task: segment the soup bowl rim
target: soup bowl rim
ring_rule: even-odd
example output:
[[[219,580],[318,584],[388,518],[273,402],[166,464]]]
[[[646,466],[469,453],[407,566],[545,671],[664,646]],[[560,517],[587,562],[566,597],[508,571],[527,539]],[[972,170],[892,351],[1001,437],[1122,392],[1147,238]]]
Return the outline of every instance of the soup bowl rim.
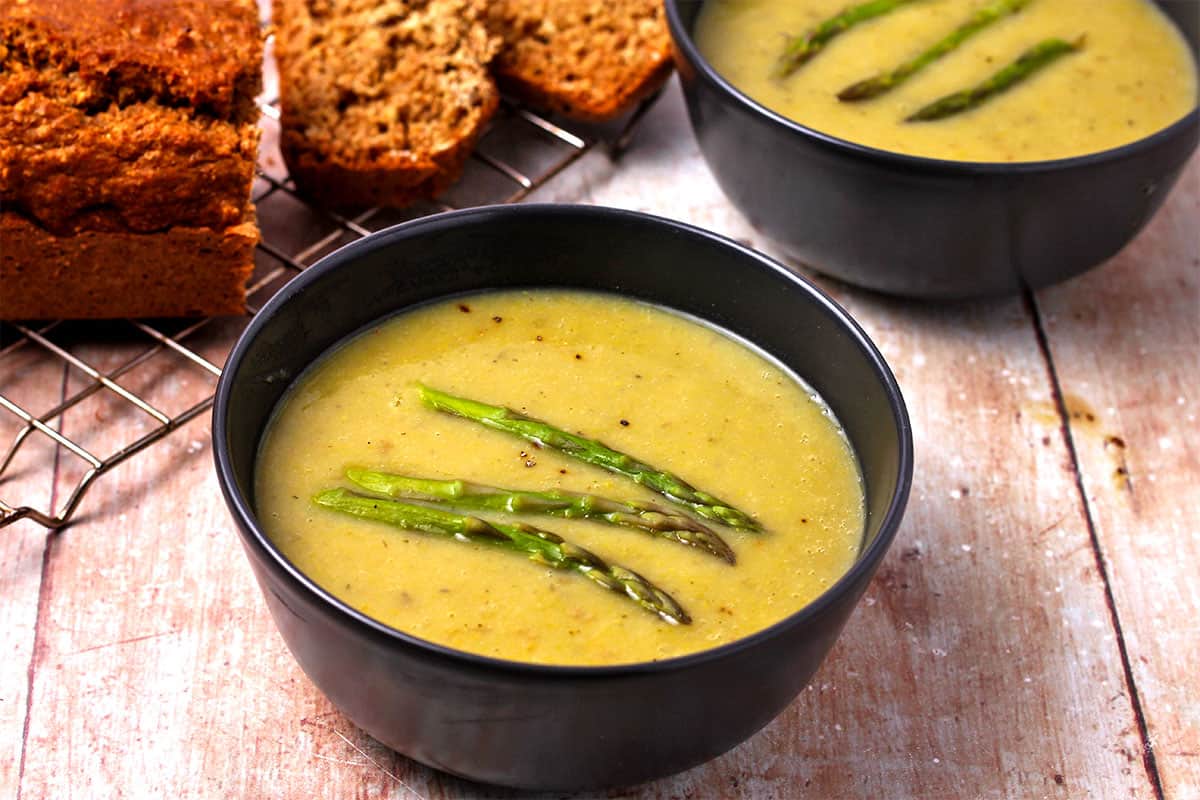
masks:
[[[242,332],[225,362],[215,395],[212,423],[212,437],[219,486],[244,541],[268,556],[268,565],[307,593],[319,598],[325,609],[377,639],[483,670],[547,678],[603,678],[682,670],[749,650],[815,618],[878,566],[897,533],[910,492],[914,458],[911,423],[897,382],[883,356],[859,324],[823,290],[769,257],[720,234],[690,224],[642,212],[596,206],[544,203],[524,203],[515,205],[483,206],[425,216],[380,230],[334,251],[300,273],[268,300]],[[488,656],[433,642],[389,625],[358,610],[317,583],[289,560],[271,541],[258,522],[252,500],[238,489],[226,424],[237,389],[236,377],[242,362],[258,335],[291,300],[329,273],[352,265],[362,252],[391,247],[414,235],[447,231],[490,216],[575,214],[661,227],[663,231],[705,240],[707,246],[725,249],[733,260],[744,263],[748,260],[788,281],[850,335],[877,378],[879,391],[884,392],[897,430],[897,477],[877,534],[860,552],[852,565],[821,593],[798,610],[759,630],[719,646],[664,659],[593,665],[546,664]],[[483,286],[397,307],[394,313],[428,302],[497,288]],[[376,319],[353,331],[342,332],[325,352],[381,321]],[[513,289],[568,288],[625,296],[612,290],[533,284]],[[259,431],[254,450],[260,449],[265,429]],[[732,332],[759,348],[753,338]]]
[[[967,177],[1005,176],[1070,170],[1133,157],[1181,134],[1184,129],[1195,126],[1200,119],[1200,97],[1187,114],[1151,134],[1117,146],[1067,157],[1025,161],[981,161],[949,159],[909,154],[862,144],[815,129],[771,109],[755,100],[725,79],[701,52],[680,16],[679,5],[684,2],[703,5],[707,0],[665,0],[666,17],[673,44],[696,74],[720,94],[772,124],[834,152],[889,167],[905,168],[928,173],[961,175]]]

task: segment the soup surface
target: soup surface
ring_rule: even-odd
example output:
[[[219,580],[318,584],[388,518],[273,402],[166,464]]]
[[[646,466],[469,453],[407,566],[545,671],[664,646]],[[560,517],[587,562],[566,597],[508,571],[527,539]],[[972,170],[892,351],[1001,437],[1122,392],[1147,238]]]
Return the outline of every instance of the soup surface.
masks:
[[[477,294],[429,305],[392,318],[334,350],[301,377],[282,402],[263,440],[256,468],[256,506],[267,534],[297,567],[334,595],[382,622],[427,640],[492,657],[555,664],[607,664],[668,658],[729,642],[770,625],[804,606],[845,572],[859,552],[864,528],[864,495],[856,459],[829,409],[794,377],[744,345],[699,323],[653,306],[595,293],[537,290]],[[329,487],[354,488],[343,474],[348,465],[529,490],[559,489],[670,504],[623,477],[421,404],[415,383],[512,409],[598,440],[677,475],[756,517],[765,532],[743,532],[712,524],[737,555],[734,566],[700,550],[634,530],[583,520],[523,515],[521,521],[557,533],[603,558],[638,572],[672,595],[692,615],[691,625],[673,625],[575,573],[555,571],[516,554],[345,516],[313,504],[313,495]]]
[[[1188,113],[1197,103],[1196,66],[1183,36],[1150,0],[1033,0],[1017,13],[997,20],[887,93],[859,102],[840,101],[837,93],[857,82],[894,69],[955,29],[988,0],[917,0],[845,31],[785,79],[771,76],[790,36],[801,35],[860,0],[707,0],[695,27],[696,46],[722,76],[756,101],[806,126],[849,141],[891,151],[945,159],[987,162],[1037,161],[1082,155],[1122,145],[1161,130]],[[964,112],[935,121],[908,122],[904,119],[930,102],[980,83],[1038,42],[1053,37],[1073,41],[1084,35],[1083,49],[1060,58],[1016,85]]]

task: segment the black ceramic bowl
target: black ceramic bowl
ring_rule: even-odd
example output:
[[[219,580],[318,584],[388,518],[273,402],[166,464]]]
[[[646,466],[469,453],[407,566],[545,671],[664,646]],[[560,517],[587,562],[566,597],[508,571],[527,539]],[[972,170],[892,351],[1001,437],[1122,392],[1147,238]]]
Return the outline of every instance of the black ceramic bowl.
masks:
[[[392,748],[432,767],[480,781],[526,788],[570,790],[636,783],[679,771],[720,754],[752,735],[793,700],[825,656],[888,548],[900,521],[911,481],[912,447],[909,425],[899,389],[879,353],[845,312],[811,285],[760,254],[700,229],[646,215],[594,207],[512,206],[477,209],[426,218],[377,233],[332,254],[288,284],[253,320],[228,358],[216,395],[212,434],[219,481],[271,614],[288,646],[312,681],[356,724]],[[861,557],[848,573],[810,606],[764,631],[718,649],[660,662],[607,667],[544,667],[471,655],[408,636],[355,611],[301,574],[269,541],[256,520],[252,478],[259,441],[273,409],[301,371],[346,336],[405,307],[458,293],[494,287],[567,287],[615,292],[694,314],[752,341],[807,379],[837,413],[860,459],[868,497],[868,523]]]
[[[791,256],[814,269],[857,285],[897,295],[947,299],[1006,294],[1059,282],[1104,262],[1127,244],[1157,211],[1198,142],[1200,120],[1197,110],[1150,137],[1117,148],[1076,158],[1012,164],[958,162],[902,155],[859,145],[804,127],[756,103],[722,78],[699,53],[691,36],[703,0],[666,0],[667,15],[691,122],[702,153],[726,195],[753,224]],[[1160,5],[1176,22],[1196,52],[1200,29],[1196,0],[1161,0]]]

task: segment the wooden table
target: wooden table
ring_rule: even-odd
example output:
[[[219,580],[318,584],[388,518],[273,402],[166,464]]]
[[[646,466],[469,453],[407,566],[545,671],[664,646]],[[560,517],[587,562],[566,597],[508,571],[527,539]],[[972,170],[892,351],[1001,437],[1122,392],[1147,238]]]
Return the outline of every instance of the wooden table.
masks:
[[[806,691],[774,722],[737,749],[691,771],[611,797],[1200,798],[1200,365],[1200,160],[1194,160],[1161,213],[1127,250],[1103,268],[1030,298],[930,306],[886,298],[815,278],[858,318],[889,359],[905,392],[915,429],[917,464],[909,512],[894,547],[835,649]],[[396,755],[354,728],[308,683],[273,628],[215,484],[206,415],[106,476],[88,494],[76,523],[55,534],[25,520],[0,531],[0,797],[29,798],[179,797],[509,797],[512,793],[455,780]],[[632,148],[617,165],[596,151],[535,195],[539,199],[631,207],[689,221],[772,251],[720,195],[688,130],[677,86],[672,85],[644,122]],[[25,453],[30,466],[10,470],[2,495],[61,501],[80,466],[45,442]],[[99,393],[57,421],[62,430],[100,452],[148,421]],[[44,410],[83,384],[76,370],[8,359],[0,376],[4,391]],[[148,366],[122,380],[167,407],[181,408],[212,389],[199,370]],[[74,346],[99,364],[117,363],[126,345],[120,337],[84,332]],[[268,198],[260,212],[273,234],[304,238],[313,228]],[[212,325],[194,344],[220,364],[241,324]]]

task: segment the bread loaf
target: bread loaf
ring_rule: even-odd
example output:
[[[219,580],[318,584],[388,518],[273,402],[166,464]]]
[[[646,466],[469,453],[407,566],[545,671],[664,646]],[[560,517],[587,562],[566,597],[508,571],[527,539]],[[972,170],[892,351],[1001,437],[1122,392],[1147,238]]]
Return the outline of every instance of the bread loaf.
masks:
[[[498,104],[498,91],[486,68],[498,44],[481,22],[486,0],[278,0],[274,7],[281,96],[281,148],[294,180],[302,191],[326,204],[344,206],[400,206],[437,194],[458,178],[466,159]]]
[[[254,0],[0,0],[0,286],[0,317],[111,316],[232,313],[244,310],[244,298],[230,287],[244,282],[253,264],[254,225],[249,196],[258,138],[255,96],[260,87],[262,35]]]

